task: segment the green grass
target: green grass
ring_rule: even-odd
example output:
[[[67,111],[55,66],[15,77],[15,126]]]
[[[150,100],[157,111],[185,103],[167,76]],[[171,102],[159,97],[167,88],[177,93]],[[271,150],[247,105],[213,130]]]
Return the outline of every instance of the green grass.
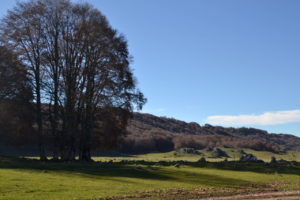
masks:
[[[174,151],[170,152],[162,153],[151,153],[132,155],[118,155],[110,156],[109,154],[97,156],[96,155],[93,159],[97,161],[107,161],[112,160],[117,162],[123,160],[135,160],[158,161],[175,161],[179,160],[194,161],[198,161],[201,157],[205,157],[207,161],[216,162],[222,161],[226,158],[211,158],[212,154],[212,151],[208,151],[204,149],[205,150],[198,150],[198,152],[202,154],[199,155],[195,154],[182,154],[174,155]],[[257,151],[249,149],[226,148],[219,148],[226,152],[229,156],[228,160],[232,161],[237,159],[238,161],[241,156],[240,150],[244,150],[246,153],[250,153],[256,156],[257,158],[266,162],[270,162],[272,155],[278,160],[283,159],[289,161],[300,161],[300,152],[293,151],[289,151],[285,153],[280,153],[280,154],[264,151]]]
[[[101,152],[93,156],[94,161],[111,161],[118,162],[122,160],[134,160],[157,161],[175,161],[182,160],[194,162],[199,160],[201,157],[205,157],[207,161],[213,162],[217,162],[222,161],[226,158],[212,158],[212,151],[208,151],[205,149],[197,151],[201,154],[200,155],[194,154],[179,154],[175,155],[174,151],[162,153],[150,153],[130,155],[128,154],[122,154],[114,152]],[[239,152],[242,150],[247,153],[250,153],[256,156],[257,158],[266,162],[270,162],[272,156],[279,160],[281,159],[289,161],[296,161],[300,162],[300,152],[293,151],[289,151],[284,153],[274,153],[266,151],[257,151],[250,149],[228,148],[219,148],[226,152],[230,157],[226,160],[233,161],[238,161],[242,154]],[[26,156],[27,158],[36,159],[39,157],[33,156]]]
[[[126,199],[157,198],[165,199],[194,197],[212,194],[215,195],[219,193],[233,193],[251,190],[272,189],[300,189],[300,166],[288,166],[267,167],[262,163],[247,163],[247,164],[235,162],[221,163],[202,163],[188,162],[178,168],[174,166],[174,162],[160,162],[160,166],[155,162],[141,162],[136,164],[106,163],[44,163],[34,160],[27,160],[7,158],[2,158],[0,161],[0,200],[57,200],[92,199],[110,197],[117,199],[125,196]],[[148,157],[153,159],[153,154],[146,154],[143,158]]]

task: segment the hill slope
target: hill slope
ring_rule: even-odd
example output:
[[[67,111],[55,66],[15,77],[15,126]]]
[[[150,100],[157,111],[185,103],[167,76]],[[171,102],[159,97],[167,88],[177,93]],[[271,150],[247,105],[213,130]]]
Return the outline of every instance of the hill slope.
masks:
[[[250,148],[256,150],[262,150],[276,152],[291,150],[300,150],[300,138],[289,134],[273,134],[263,130],[252,128],[226,128],[218,126],[212,126],[207,124],[202,126],[194,122],[189,123],[171,118],[162,117],[158,117],[150,114],[134,113],[128,127],[129,134],[121,146],[121,150],[127,152],[136,152],[159,151],[167,151],[184,147],[188,147],[200,149],[202,148],[226,146],[233,147]]]

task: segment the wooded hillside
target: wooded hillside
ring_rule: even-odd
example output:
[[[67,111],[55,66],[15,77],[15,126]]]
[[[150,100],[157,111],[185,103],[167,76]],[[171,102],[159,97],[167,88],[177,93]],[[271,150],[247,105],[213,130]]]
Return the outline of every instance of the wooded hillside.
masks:
[[[218,147],[223,146],[245,148],[250,148],[256,150],[262,150],[276,152],[291,150],[300,150],[300,138],[289,134],[273,134],[263,130],[252,128],[226,128],[219,126],[212,126],[208,124],[201,126],[198,123],[194,122],[189,123],[171,118],[162,117],[158,117],[150,114],[134,113],[127,129],[129,133],[120,146],[120,150],[126,152],[132,152],[136,153],[140,152],[157,151],[167,151],[187,147],[199,149],[210,147]]]

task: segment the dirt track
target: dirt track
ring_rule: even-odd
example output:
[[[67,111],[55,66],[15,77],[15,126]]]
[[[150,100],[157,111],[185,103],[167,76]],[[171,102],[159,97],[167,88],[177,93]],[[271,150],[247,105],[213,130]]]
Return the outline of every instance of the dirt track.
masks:
[[[229,196],[219,197],[214,197],[198,199],[189,199],[192,200],[300,200],[300,190],[294,190],[292,191],[285,191],[273,192],[269,192],[250,194]]]

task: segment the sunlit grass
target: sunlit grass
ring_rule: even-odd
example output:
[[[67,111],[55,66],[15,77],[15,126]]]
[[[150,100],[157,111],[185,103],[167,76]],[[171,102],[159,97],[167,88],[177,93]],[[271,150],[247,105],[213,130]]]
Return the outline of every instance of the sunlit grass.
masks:
[[[93,159],[97,161],[108,161],[112,160],[116,162],[123,160],[135,160],[158,161],[175,161],[179,160],[192,161],[198,161],[201,157],[205,157],[207,161],[216,162],[222,161],[226,158],[212,158],[212,151],[208,151],[204,149],[205,150],[198,150],[199,155],[195,154],[180,154],[174,155],[174,151],[163,153],[149,153],[141,154],[126,156],[94,156]],[[274,153],[266,151],[257,151],[249,149],[226,148],[220,148],[228,154],[229,158],[226,159],[230,161],[239,160],[242,154],[239,152],[242,150],[248,153],[255,155],[259,159],[268,162],[271,160],[271,157],[275,157],[278,160],[283,159],[289,161],[300,161],[300,152],[293,151],[289,151],[284,153]]]
[[[0,162],[0,199],[13,200],[47,200],[90,199],[103,197],[144,194],[155,196],[159,195],[157,190],[161,191],[178,188],[190,191],[196,190],[198,188],[206,188],[211,189],[210,192],[215,193],[220,189],[226,188],[229,191],[237,191],[238,189],[250,187],[254,184],[275,184],[278,189],[291,189],[300,188],[300,171],[299,167],[292,170],[285,170],[277,172],[276,170],[264,170],[263,165],[259,164],[248,165],[244,171],[243,167],[231,170],[226,169],[226,166],[219,166],[219,168],[213,164],[205,166],[189,165],[183,165],[178,168],[173,165],[167,166],[152,164],[132,164],[128,165],[116,163],[115,164],[87,163],[43,163],[35,161],[25,161],[5,159]],[[232,169],[232,164],[227,167]],[[163,198],[168,198],[164,195]]]

